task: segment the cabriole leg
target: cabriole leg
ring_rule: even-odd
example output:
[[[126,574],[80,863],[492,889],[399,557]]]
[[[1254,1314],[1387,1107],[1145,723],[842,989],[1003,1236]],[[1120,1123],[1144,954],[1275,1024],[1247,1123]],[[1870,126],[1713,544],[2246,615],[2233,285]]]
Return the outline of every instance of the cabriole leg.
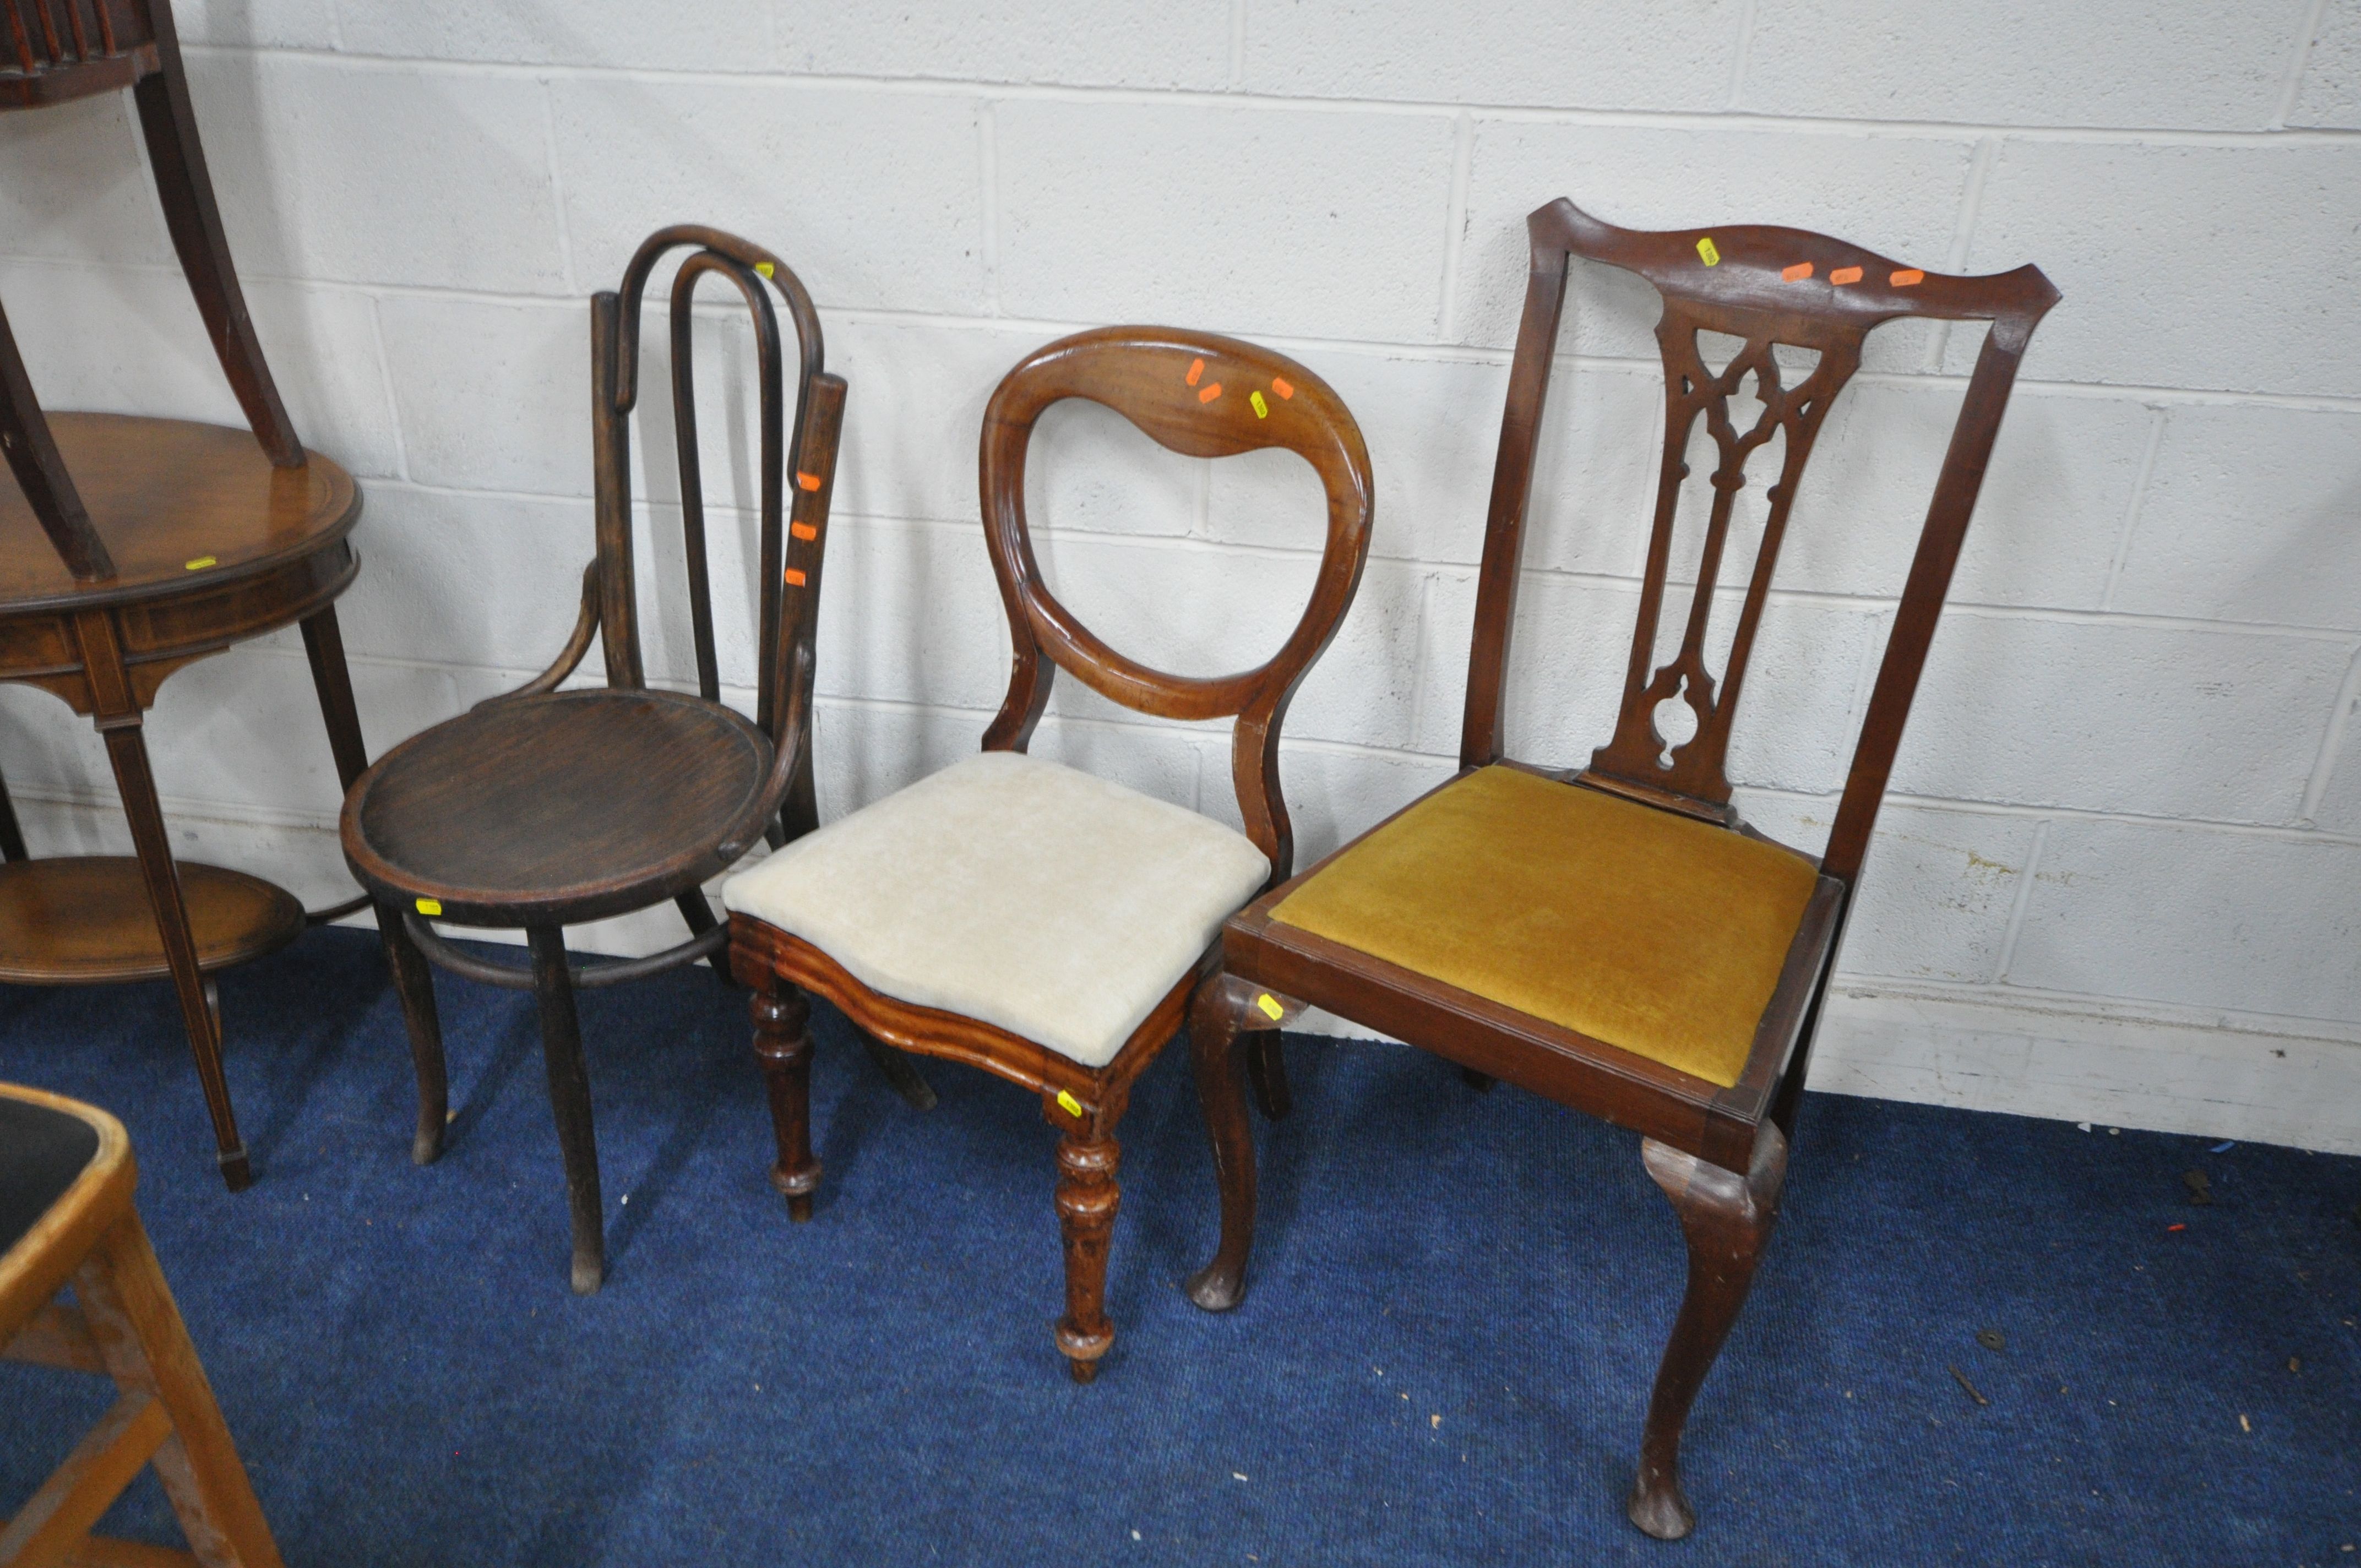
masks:
[[[1104,1312],[1104,1297],[1110,1236],[1121,1198],[1116,1178],[1121,1152],[1117,1141],[1086,1127],[1063,1134],[1058,1149],[1059,1173],[1056,1194],[1064,1252],[1067,1307],[1054,1332],[1059,1349],[1067,1356],[1074,1382],[1090,1383],[1112,1343],[1115,1332]]]
[[[573,988],[560,927],[536,926],[528,927],[549,1091],[566,1174],[573,1232],[572,1288],[578,1295],[595,1293],[603,1281],[603,1228],[601,1194],[590,1096]]]
[[[1240,1047],[1246,999],[1245,991],[1218,972],[1202,982],[1191,1000],[1189,1028],[1201,1105],[1212,1147],[1220,1197],[1221,1234],[1215,1256],[1187,1281],[1184,1289],[1194,1303],[1210,1311],[1235,1308],[1245,1293],[1245,1271],[1253,1239],[1257,1198],[1257,1173],[1252,1127],[1246,1106],[1244,1051]]]
[[[1643,1164],[1675,1209],[1686,1236],[1689,1265],[1686,1293],[1652,1395],[1637,1477],[1626,1508],[1631,1520],[1643,1531],[1660,1540],[1678,1540],[1693,1530],[1696,1518],[1678,1484],[1678,1445],[1687,1412],[1744,1302],[1775,1214],[1784,1175],[1787,1145],[1775,1125],[1765,1124],[1759,1133],[1750,1171],[1745,1178],[1652,1139],[1642,1142]]]
[[[791,1221],[808,1222],[822,1168],[810,1150],[808,1091],[812,1045],[809,1029],[809,1003],[799,988],[773,975],[758,979],[750,1003],[754,1049],[765,1077],[778,1156],[770,1178],[774,1188],[786,1197]]]

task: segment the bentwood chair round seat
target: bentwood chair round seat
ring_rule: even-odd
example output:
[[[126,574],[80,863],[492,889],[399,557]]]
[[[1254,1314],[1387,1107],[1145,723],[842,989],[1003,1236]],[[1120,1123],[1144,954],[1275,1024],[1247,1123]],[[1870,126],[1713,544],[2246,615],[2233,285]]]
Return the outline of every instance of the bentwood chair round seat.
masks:
[[[457,920],[578,923],[628,912],[696,887],[722,871],[761,834],[774,746],[753,723],[728,708],[667,691],[599,688],[495,701],[412,738],[381,758],[357,784],[346,815],[345,848],[365,882],[418,913]]]

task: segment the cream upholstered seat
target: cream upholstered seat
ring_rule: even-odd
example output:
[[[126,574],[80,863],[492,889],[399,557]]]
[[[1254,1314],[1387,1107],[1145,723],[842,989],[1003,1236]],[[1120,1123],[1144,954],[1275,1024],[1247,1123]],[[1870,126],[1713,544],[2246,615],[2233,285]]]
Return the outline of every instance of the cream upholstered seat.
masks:
[[[725,906],[799,937],[881,995],[977,1019],[1032,1040],[1087,1068],[1106,1066],[1162,997],[1192,970],[1225,920],[1265,885],[1270,864],[1245,836],[1195,813],[1070,768],[1010,751],[981,752],[788,845],[722,887]]]

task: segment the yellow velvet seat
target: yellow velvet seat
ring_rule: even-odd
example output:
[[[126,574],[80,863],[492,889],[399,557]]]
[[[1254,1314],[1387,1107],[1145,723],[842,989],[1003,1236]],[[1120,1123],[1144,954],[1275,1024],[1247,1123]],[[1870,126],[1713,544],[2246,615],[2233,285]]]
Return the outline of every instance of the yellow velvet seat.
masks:
[[[1758,839],[1588,788],[1496,764],[1471,773],[1423,799],[1331,861],[1274,907],[1270,918],[1724,1087],[1736,1083],[1817,878],[1809,860]]]

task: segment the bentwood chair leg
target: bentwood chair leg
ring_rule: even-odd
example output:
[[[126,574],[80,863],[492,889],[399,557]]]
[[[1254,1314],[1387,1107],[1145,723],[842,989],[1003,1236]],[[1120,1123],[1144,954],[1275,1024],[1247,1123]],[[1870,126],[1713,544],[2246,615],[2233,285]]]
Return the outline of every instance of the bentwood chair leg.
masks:
[[[0,780],[0,857],[8,861],[20,861],[29,858],[20,827],[5,788],[5,780]]]
[[[694,937],[702,936],[719,923],[701,888],[691,888],[675,896],[675,902]],[[711,955],[707,961],[717,977],[726,985],[735,984],[730,968],[729,948],[725,946]]]
[[[1686,1291],[1651,1397],[1638,1475],[1627,1506],[1628,1516],[1643,1532],[1661,1540],[1678,1540],[1693,1530],[1696,1518],[1678,1484],[1678,1446],[1686,1414],[1748,1295],[1762,1251],[1776,1215],[1786,1160],[1786,1143],[1775,1126],[1765,1124],[1758,1136],[1750,1172],[1745,1178],[1652,1139],[1642,1140],[1643,1164],[1672,1202],[1686,1234],[1689,1261]]]
[[[573,988],[560,927],[538,925],[528,927],[549,1091],[566,1169],[573,1232],[572,1288],[578,1294],[596,1293],[603,1280],[603,1215],[591,1102]]]
[[[1257,1174],[1252,1126],[1246,1111],[1242,1042],[1255,1037],[1241,1035],[1246,998],[1219,972],[1201,983],[1192,998],[1188,1027],[1201,1104],[1212,1146],[1220,1197],[1221,1232],[1216,1255],[1185,1283],[1184,1291],[1194,1303],[1207,1310],[1228,1310],[1244,1299],[1246,1268],[1252,1245],[1257,1201]]]
[[[787,1199],[791,1221],[808,1222],[822,1168],[810,1150],[808,1093],[812,1043],[809,1028],[809,1003],[798,987],[773,976],[758,982],[750,1003],[754,1050],[764,1074],[774,1127],[777,1158],[771,1174],[772,1185]]]
[[[446,1069],[431,966],[408,935],[402,909],[390,900],[379,900],[373,905],[381,942],[403,1015],[411,1048],[417,1088],[417,1117],[412,1153],[413,1163],[425,1166],[439,1157],[448,1119]]]
[[[141,80],[133,90],[168,229],[220,362],[256,436],[275,466],[301,467],[306,460],[259,346],[230,255],[199,137],[169,5],[148,6],[153,16],[160,69]]]
[[[111,722],[104,738],[216,1136],[220,1170],[230,1190],[242,1190],[252,1182],[248,1157],[236,1128],[222,1063],[220,1026],[199,967],[182,891],[161,813],[137,715]]]
[[[1091,1383],[1115,1336],[1104,1302],[1109,1243],[1121,1196],[1116,1179],[1121,1151],[1115,1139],[1088,1127],[1062,1134],[1058,1150],[1059,1174],[1056,1194],[1064,1254],[1067,1307],[1054,1332],[1058,1348],[1068,1357],[1071,1375],[1077,1383]]]
[[[125,1396],[148,1395],[163,1407],[172,1428],[150,1458],[197,1560],[212,1568],[280,1568],[281,1558],[136,1211],[126,1214],[80,1267],[74,1277],[74,1293],[110,1375]]]

